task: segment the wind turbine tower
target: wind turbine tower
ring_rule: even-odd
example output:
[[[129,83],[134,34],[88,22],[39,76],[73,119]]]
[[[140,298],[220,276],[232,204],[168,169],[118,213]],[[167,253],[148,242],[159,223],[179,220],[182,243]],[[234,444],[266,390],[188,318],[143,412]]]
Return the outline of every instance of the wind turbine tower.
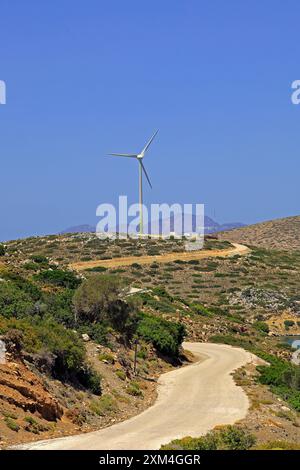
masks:
[[[108,154],[111,156],[124,157],[134,158],[138,161],[139,167],[139,195],[140,217],[139,230],[141,237],[143,234],[143,172],[147,179],[149,185],[152,190],[152,186],[150,180],[143,163],[143,159],[148,149],[158,132],[158,129],[148,142],[140,153],[136,154],[113,153]]]

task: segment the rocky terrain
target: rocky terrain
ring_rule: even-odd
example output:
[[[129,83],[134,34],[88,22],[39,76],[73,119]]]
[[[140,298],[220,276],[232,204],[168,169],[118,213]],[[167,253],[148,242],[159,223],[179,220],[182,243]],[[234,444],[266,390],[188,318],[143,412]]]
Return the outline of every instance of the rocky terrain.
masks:
[[[157,377],[163,372],[179,366],[186,359],[177,350],[183,326],[187,340],[223,343],[241,347],[271,361],[279,386],[264,372],[258,372],[254,366],[237,376],[253,402],[249,415],[242,424],[256,434],[259,442],[281,439],[291,443],[299,440],[298,430],[300,403],[297,387],[297,369],[290,368],[293,351],[279,336],[300,334],[299,284],[300,274],[300,253],[297,249],[298,218],[288,218],[289,235],[271,242],[272,249],[263,247],[270,243],[265,237],[265,225],[254,229],[260,235],[256,243],[249,238],[250,252],[242,256],[187,260],[175,259],[166,263],[155,263],[155,254],[178,253],[183,249],[182,241],[173,240],[99,240],[91,234],[69,234],[13,241],[4,245],[0,259],[0,333],[6,344],[6,363],[0,365],[0,444],[3,448],[10,444],[98,429],[141,412],[155,401]],[[117,268],[100,266],[77,273],[69,268],[75,261],[104,260],[127,256],[153,255],[153,262],[146,265],[135,263]],[[237,233],[252,233],[251,227],[221,235],[221,239],[206,238],[205,250],[226,250]],[[93,284],[98,285],[96,292],[101,291],[101,282],[112,286],[95,310]],[[129,323],[120,330],[121,323],[114,322],[110,312],[129,314]],[[74,301],[86,283],[91,304]],[[135,336],[138,340],[135,372]],[[173,338],[178,335],[178,345],[173,344]],[[246,242],[246,238],[237,238],[238,242]],[[175,324],[181,327],[177,330],[171,330]]]
[[[124,349],[121,345],[113,350],[93,342],[85,335],[85,344],[88,361],[101,378],[101,399],[83,388],[67,382],[55,380],[28,361],[24,355],[16,356],[6,352],[6,362],[0,366],[0,449],[12,444],[33,441],[39,439],[91,431],[131,417],[141,412],[152,404],[156,397],[156,382],[161,373],[173,369],[172,365],[157,357],[155,350],[149,349],[148,360],[137,359],[137,375],[133,373],[133,351]],[[136,389],[132,389],[132,383],[137,383]]]

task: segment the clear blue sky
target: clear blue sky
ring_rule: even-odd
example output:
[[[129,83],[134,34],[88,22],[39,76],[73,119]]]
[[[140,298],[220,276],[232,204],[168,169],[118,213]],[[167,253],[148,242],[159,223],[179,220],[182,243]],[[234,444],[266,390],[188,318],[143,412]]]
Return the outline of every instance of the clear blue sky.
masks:
[[[145,162],[153,183],[153,190],[145,190],[146,202],[204,202],[208,215],[215,215],[218,221],[239,221],[249,223],[277,217],[299,214],[299,150],[300,106],[291,105],[291,81],[300,79],[299,58],[299,0],[257,0],[156,0],[148,1],[126,0],[96,1],[54,0],[46,2],[35,0],[2,0],[0,6],[0,79],[7,83],[7,105],[0,105],[0,154],[1,158],[0,211],[0,240],[33,234],[52,233],[73,225],[96,222],[95,209],[100,202],[116,202],[117,194],[128,194],[131,203],[137,200],[137,166],[134,161],[104,158],[105,153],[115,151],[132,152],[140,149],[156,128],[161,130]]]

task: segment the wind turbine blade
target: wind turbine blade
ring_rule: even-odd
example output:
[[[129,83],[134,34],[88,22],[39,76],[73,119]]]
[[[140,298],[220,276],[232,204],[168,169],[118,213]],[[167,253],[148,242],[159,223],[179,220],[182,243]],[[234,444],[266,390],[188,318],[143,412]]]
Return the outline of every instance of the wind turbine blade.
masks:
[[[137,155],[135,154],[125,154],[115,153],[111,153],[107,155],[112,156],[117,156],[126,157],[137,158]]]
[[[142,161],[140,159],[139,161],[141,165],[145,175],[149,184],[151,189],[152,189],[152,185],[151,183],[148,175]]]
[[[151,138],[144,148],[141,153],[144,154],[147,150],[151,144],[158,132],[158,129]]]

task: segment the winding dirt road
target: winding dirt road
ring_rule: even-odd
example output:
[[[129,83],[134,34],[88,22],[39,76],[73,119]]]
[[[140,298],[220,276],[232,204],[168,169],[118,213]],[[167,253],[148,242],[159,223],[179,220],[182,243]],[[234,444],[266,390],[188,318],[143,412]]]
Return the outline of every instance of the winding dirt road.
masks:
[[[206,343],[184,343],[183,347],[199,357],[199,362],[164,374],[159,378],[158,397],[154,405],[142,413],[126,421],[95,432],[18,446],[19,449],[55,449],[68,450],[83,449],[106,450],[154,450],[173,439],[188,436],[195,437],[206,433],[217,425],[226,424],[232,424],[246,416],[249,405],[248,399],[242,388],[236,386],[231,375],[234,370],[251,361],[256,361],[256,357],[244,350],[225,345]]]
[[[221,250],[200,250],[169,253],[153,256],[149,255],[114,258],[106,260],[97,260],[73,263],[69,266],[74,270],[80,271],[101,266],[108,268],[115,268],[123,266],[129,266],[134,263],[142,265],[150,264],[154,262],[161,263],[166,263],[178,260],[188,261],[193,260],[197,260],[215,257],[220,257],[224,258],[239,255],[246,255],[251,251],[247,246],[236,243],[232,243],[233,246],[227,249]]]

